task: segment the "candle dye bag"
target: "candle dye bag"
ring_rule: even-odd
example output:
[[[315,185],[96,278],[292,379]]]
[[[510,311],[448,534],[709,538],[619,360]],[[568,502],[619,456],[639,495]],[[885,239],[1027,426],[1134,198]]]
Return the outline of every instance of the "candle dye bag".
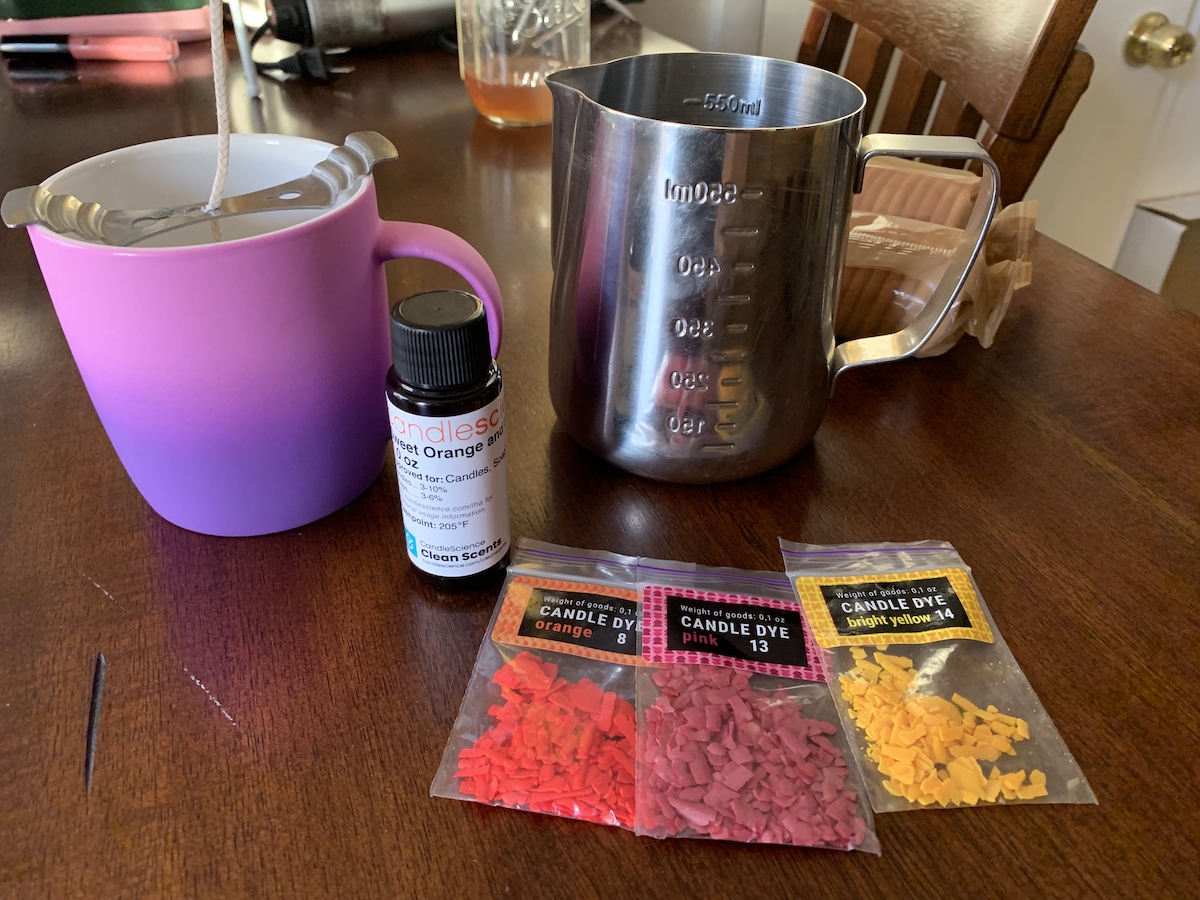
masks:
[[[879,852],[869,806],[861,792],[861,777],[838,719],[818,655],[784,575],[777,573],[708,568],[686,563],[642,559],[637,568],[643,616],[643,667],[637,672],[639,725],[637,833],[657,837],[687,837]]]
[[[842,722],[851,737],[875,812],[1006,803],[1096,803],[1091,788],[999,633],[966,564],[950,544],[933,541],[904,544],[816,546],[780,540],[785,567],[819,648]]]
[[[639,625],[635,558],[610,553],[574,549],[522,539],[515,548],[501,595],[484,637],[471,678],[430,795],[478,802],[628,828],[634,826],[636,714],[635,710],[636,668],[639,662]]]

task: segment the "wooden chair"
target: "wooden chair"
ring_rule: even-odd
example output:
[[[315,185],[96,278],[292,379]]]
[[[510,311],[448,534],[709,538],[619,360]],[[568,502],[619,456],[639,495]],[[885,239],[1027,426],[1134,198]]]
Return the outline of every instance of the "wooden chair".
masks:
[[[987,124],[981,140],[1001,169],[1001,200],[1007,204],[1021,199],[1089,82],[1094,60],[1077,41],[1097,0],[1023,0],[1009,3],[996,0],[816,0],[799,50],[798,61],[843,74],[867,93],[864,130],[871,124],[894,53],[900,54],[895,76],[882,116],[879,131],[974,136]]]

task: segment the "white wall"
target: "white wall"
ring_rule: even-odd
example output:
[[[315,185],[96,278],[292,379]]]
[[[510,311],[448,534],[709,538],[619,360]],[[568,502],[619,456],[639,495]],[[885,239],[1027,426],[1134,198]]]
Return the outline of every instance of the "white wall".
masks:
[[[801,38],[813,4],[807,0],[766,0],[763,18],[763,32],[760,50],[761,55],[788,60],[796,60]]]
[[[795,60],[800,40],[812,4],[807,0],[647,0],[629,8],[639,21],[654,30],[701,50],[757,54],[782,59]]]
[[[633,5],[629,8],[640,22],[650,28],[701,50],[758,54],[763,30],[763,9],[765,0],[647,0],[642,4]]]
[[[1141,14],[1153,9],[1166,13],[1174,23],[1196,26],[1200,4],[1189,0],[1099,0],[1080,40],[1096,60],[1093,78],[1027,194],[1039,202],[1038,229],[1108,267],[1113,265],[1137,201],[1200,190],[1200,58],[1172,72],[1127,66],[1123,58],[1124,35]]]

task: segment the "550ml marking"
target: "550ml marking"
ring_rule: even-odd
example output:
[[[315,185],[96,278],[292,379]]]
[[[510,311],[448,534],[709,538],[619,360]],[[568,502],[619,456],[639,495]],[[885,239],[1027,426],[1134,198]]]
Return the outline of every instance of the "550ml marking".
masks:
[[[692,97],[683,99],[682,103],[689,105],[700,105],[706,109],[755,116],[759,116],[761,112],[762,102],[761,98],[752,100],[740,97],[732,93],[715,93],[710,92],[701,97]]]

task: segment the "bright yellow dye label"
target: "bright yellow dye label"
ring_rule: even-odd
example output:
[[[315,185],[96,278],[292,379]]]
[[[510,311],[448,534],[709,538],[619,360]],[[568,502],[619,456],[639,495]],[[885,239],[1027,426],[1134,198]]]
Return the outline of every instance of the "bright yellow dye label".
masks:
[[[817,644],[823,648],[883,644],[923,644],[952,639],[964,639],[992,643],[994,639],[967,571],[960,568],[943,568],[893,574],[874,573],[854,576],[800,576],[793,580]]]

